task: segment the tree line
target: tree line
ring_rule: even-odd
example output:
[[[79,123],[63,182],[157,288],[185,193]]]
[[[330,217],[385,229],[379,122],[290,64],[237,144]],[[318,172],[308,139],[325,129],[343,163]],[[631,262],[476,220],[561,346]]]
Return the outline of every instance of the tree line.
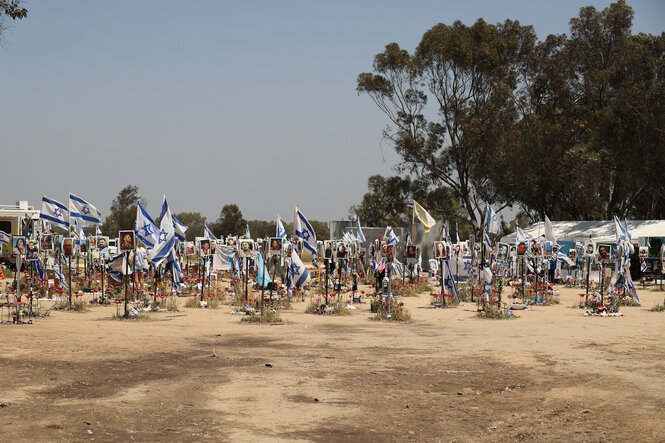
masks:
[[[186,239],[192,241],[197,237],[203,236],[205,223],[217,238],[222,238],[230,235],[244,235],[248,226],[252,238],[274,237],[276,232],[276,221],[252,220],[246,220],[237,204],[230,203],[223,206],[217,219],[208,223],[206,217],[197,212],[187,212],[173,213],[177,219],[188,227],[186,234]],[[135,230],[137,203],[140,196],[138,186],[128,185],[121,190],[111,204],[110,212],[103,222],[101,229],[105,235],[115,236],[119,230]],[[329,228],[327,223],[315,220],[309,220],[319,239],[329,238]],[[293,232],[293,223],[283,222],[288,235]],[[95,228],[85,228],[92,233]],[[159,216],[154,220],[159,225]],[[141,204],[146,206],[146,202],[142,199]]]
[[[368,193],[354,210],[366,219],[381,218],[390,204],[400,206],[406,197],[427,200],[430,194],[441,196],[429,205],[478,232],[488,203],[498,209],[508,206],[518,208],[523,218],[534,221],[542,218],[579,220],[610,219],[615,215],[636,219],[665,219],[665,35],[632,34],[633,9],[621,0],[600,11],[586,6],[569,22],[570,34],[549,35],[538,42],[533,27],[511,20],[491,25],[480,19],[470,26],[457,21],[450,25],[439,23],[426,32],[412,54],[392,42],[374,58],[373,71],[358,75],[357,92],[368,95],[391,123],[381,134],[401,157],[396,177],[369,177]],[[390,214],[392,221],[405,215]]]

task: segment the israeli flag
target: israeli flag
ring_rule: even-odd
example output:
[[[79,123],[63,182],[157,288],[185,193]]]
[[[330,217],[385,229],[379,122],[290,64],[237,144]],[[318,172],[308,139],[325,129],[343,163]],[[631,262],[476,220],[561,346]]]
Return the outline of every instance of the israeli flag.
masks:
[[[9,244],[11,239],[9,234],[8,234],[5,232],[0,230],[0,243],[5,245]]]
[[[454,279],[449,260],[445,260],[443,263],[443,267],[442,272],[444,272],[444,287],[450,294],[454,294],[458,302],[461,302],[457,288],[455,279]]]
[[[204,224],[204,238],[212,241],[216,241],[217,240],[213,233],[211,231],[207,226],[207,224]]]
[[[119,253],[110,259],[108,263],[108,276],[118,282],[122,281],[122,277],[126,274],[126,268],[125,253]]]
[[[173,282],[176,288],[184,284],[184,275],[180,267],[176,257],[175,248],[170,251],[167,261],[167,265],[171,267],[172,276],[173,278]]]
[[[261,253],[259,252],[257,256],[257,284],[263,287],[265,287],[272,282],[267,266],[265,264]]]
[[[456,223],[456,243],[458,244],[462,243],[460,241],[459,235],[459,231],[457,221]]]
[[[294,286],[298,288],[309,283],[310,279],[309,273],[302,262],[300,258],[295,251],[295,248],[292,248],[291,263],[289,268],[289,272],[292,282],[296,285]]]
[[[391,226],[387,226],[385,231],[384,236],[387,240],[387,244],[389,245],[393,245],[399,243],[399,238],[394,232],[392,227]]]
[[[570,266],[574,266],[574,262],[568,257],[568,255],[562,252],[558,252],[557,259],[566,263]]]
[[[250,229],[249,228],[248,224],[246,224],[246,229],[245,238],[247,239],[251,239]]]
[[[174,230],[176,239],[180,241],[185,241],[185,233],[188,228],[188,227],[175,218],[176,217],[171,216],[173,223]]]
[[[174,247],[176,239],[176,235],[175,220],[172,216],[165,195],[164,196],[161,216],[160,229],[157,241],[152,252],[150,259],[154,267],[158,267],[169,255]]]
[[[96,236],[101,236],[103,235],[101,230],[100,230],[99,226],[96,226]]]
[[[500,228],[499,223],[498,214],[492,209],[491,205],[488,205],[487,220],[487,224],[486,230],[491,234],[498,234]]]
[[[487,247],[491,249],[492,246],[491,241],[487,232],[484,231],[483,234],[484,243],[485,243]]]
[[[276,229],[276,237],[284,239],[287,237],[287,234],[281,220],[279,215],[277,216]]]
[[[647,264],[645,260],[642,260],[640,270],[641,268],[641,272],[646,272],[648,268]]]
[[[74,228],[72,232],[73,237],[74,237],[76,241],[77,239],[79,244],[86,241],[86,236],[82,228],[82,227],[76,219],[74,222]]]
[[[449,231],[445,223],[442,223],[442,226],[440,236],[440,241],[442,241],[448,244],[451,244],[452,242],[449,232]]]
[[[101,212],[91,204],[81,198],[70,193],[69,198],[69,208],[70,218],[79,219],[82,226],[95,225],[101,224]]]
[[[138,308],[134,306],[131,310],[131,314],[134,316],[138,315],[140,311],[139,310]]]
[[[158,236],[159,228],[141,204],[137,201],[137,213],[135,227],[136,236],[147,246],[150,248],[154,247],[158,240]]]
[[[346,243],[353,243],[354,241],[354,239],[351,233],[349,232],[345,232],[342,238],[342,241]]]
[[[61,227],[66,228],[69,226],[69,211],[67,207],[61,203],[45,196],[43,196],[40,215],[40,219],[45,220]]]
[[[316,254],[316,236],[314,231],[312,227],[306,218],[296,205],[296,220],[300,230],[296,230],[296,238],[299,238],[303,240],[303,245],[312,255]]]
[[[58,280],[60,285],[66,290],[68,290],[68,286],[66,282],[65,276],[63,275],[62,266],[62,258],[58,257],[58,259],[57,263],[53,268],[53,269],[55,276]]]
[[[356,236],[359,242],[360,241],[362,243],[366,241],[366,237],[365,237],[361,227],[359,216],[356,220]]]

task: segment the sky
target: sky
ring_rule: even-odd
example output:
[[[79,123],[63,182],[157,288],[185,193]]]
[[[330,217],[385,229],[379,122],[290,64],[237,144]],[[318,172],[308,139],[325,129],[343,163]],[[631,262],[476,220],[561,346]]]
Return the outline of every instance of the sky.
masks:
[[[91,202],[107,216],[112,200],[125,185],[137,185],[151,215],[157,216],[165,193],[173,212],[199,212],[214,222],[224,204],[237,203],[246,219],[272,220],[278,215],[291,222],[296,203],[308,218],[320,220],[346,219],[351,205],[359,203],[367,188],[367,178],[374,174],[392,175],[399,158],[380,135],[388,122],[368,96],[355,93],[357,74],[370,71],[373,57],[392,41],[412,52],[426,31],[439,22],[451,24],[457,19],[469,25],[481,18],[493,24],[509,18],[533,26],[539,38],[568,31],[568,22],[584,5],[606,8],[610,1],[492,1],[281,1],[151,1],[27,0],[28,18],[10,24],[0,48],[0,141],[1,167],[0,205],[25,200],[39,208],[43,194],[66,203],[69,191]],[[665,3],[661,0],[628,0],[635,11],[633,32],[659,34],[665,31]]]

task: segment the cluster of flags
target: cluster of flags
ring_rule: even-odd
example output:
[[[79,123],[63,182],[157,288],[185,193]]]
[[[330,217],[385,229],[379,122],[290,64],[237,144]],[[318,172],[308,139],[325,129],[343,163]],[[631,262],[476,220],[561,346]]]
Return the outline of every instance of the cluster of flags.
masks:
[[[68,206],[46,196],[43,195],[40,219],[52,224],[64,228],[92,226],[101,224],[101,212],[93,205],[80,197],[70,193]]]

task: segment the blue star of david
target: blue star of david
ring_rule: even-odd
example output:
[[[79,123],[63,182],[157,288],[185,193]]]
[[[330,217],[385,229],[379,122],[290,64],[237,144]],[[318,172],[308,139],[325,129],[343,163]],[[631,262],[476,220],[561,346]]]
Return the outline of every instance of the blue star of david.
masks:
[[[298,267],[296,263],[292,263],[291,268],[291,273],[295,275],[297,272],[298,271]]]
[[[62,216],[62,211],[58,208],[56,208],[54,212],[54,215],[59,218],[60,217]]]
[[[164,242],[166,242],[167,238],[167,233],[165,230],[161,230],[159,236],[159,242],[160,244]]]
[[[81,211],[83,214],[88,215],[90,213],[90,209],[86,206],[83,206]]]
[[[149,236],[153,234],[153,231],[151,225],[146,223],[141,229],[144,231],[144,236]]]
[[[302,235],[304,240],[309,240],[310,236],[310,235],[309,231],[305,231],[307,230],[303,231]]]

